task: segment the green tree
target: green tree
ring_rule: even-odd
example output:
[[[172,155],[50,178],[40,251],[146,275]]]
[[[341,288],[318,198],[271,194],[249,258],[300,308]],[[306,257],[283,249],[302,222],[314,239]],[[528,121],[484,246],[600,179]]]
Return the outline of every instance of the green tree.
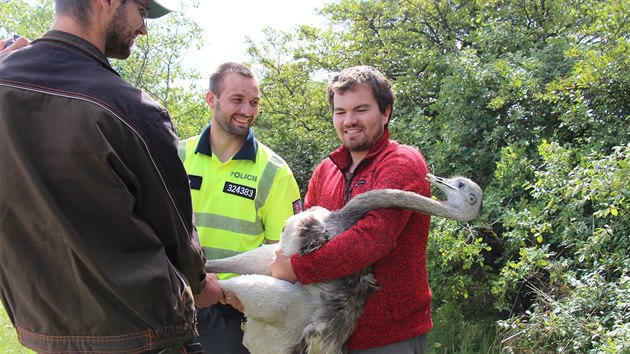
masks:
[[[503,215],[503,244],[506,258],[499,275],[491,283],[498,305],[510,312],[511,316],[499,322],[503,331],[501,338],[512,338],[507,342],[510,348],[543,351],[561,349],[572,352],[596,352],[621,353],[630,349],[630,328],[627,323],[630,313],[630,303],[627,296],[630,291],[630,260],[628,252],[630,245],[629,197],[630,191],[625,181],[630,177],[630,145],[614,147],[611,152],[581,151],[554,143],[543,142],[538,146],[542,164],[525,172],[534,176],[520,186],[512,186],[521,190],[522,197],[510,202]],[[518,153],[505,154],[505,162],[498,171],[504,174],[516,163],[521,165],[523,156]],[[510,182],[500,177],[498,183]]]
[[[187,0],[181,4],[181,9],[161,18],[147,21],[148,29],[148,35],[138,37],[130,58],[125,60],[112,60],[112,64],[122,76],[132,84],[142,89],[163,105],[168,108],[181,138],[185,138],[198,134],[208,122],[208,113],[205,102],[205,89],[195,84],[195,80],[200,79],[200,74],[194,69],[188,69],[183,67],[182,63],[188,48],[201,48],[204,42],[200,25],[186,17],[185,13],[188,8],[197,8],[199,4],[198,0]]]
[[[285,53],[289,53],[295,50],[296,43],[300,43],[300,39],[292,34],[278,32],[268,28],[264,31],[270,42],[259,48],[252,44],[248,52],[256,64],[255,68],[261,81],[261,112],[256,124],[257,137],[287,160],[304,195],[313,169],[328,153],[338,146],[338,141],[332,127],[332,114],[326,98],[326,82],[313,80],[313,67],[311,63],[298,57],[287,57]]]
[[[147,21],[149,35],[138,37],[130,58],[123,60],[113,59],[109,61],[125,80],[142,89],[163,105],[169,109],[180,136],[187,137],[198,133],[207,122],[207,112],[204,100],[205,91],[193,83],[201,76],[196,70],[183,68],[182,62],[189,47],[198,48],[204,44],[201,27],[185,16],[186,9],[198,7],[198,0],[187,0],[182,2],[180,10],[159,19]],[[54,0],[29,1],[25,0],[0,0],[0,10],[3,15],[3,20],[0,24],[0,35],[5,36],[11,33],[17,33],[32,40],[37,38],[50,29],[54,20]]]
[[[4,38],[8,35],[15,33],[23,36],[32,40],[39,37],[51,28],[54,18],[54,0],[40,0],[36,3],[26,0],[0,0],[0,12],[2,15],[2,21],[0,21],[0,37]]]
[[[630,0],[536,0],[532,1],[420,0],[384,1],[343,0],[326,5],[320,12],[326,20],[320,28],[300,26],[290,33],[269,32],[262,44],[251,43],[250,50],[255,65],[261,65],[269,78],[262,86],[271,100],[296,109],[274,117],[275,125],[291,127],[291,117],[309,116],[311,109],[297,103],[310,102],[311,107],[325,107],[325,97],[292,87],[305,87],[305,77],[317,83],[346,66],[365,64],[376,66],[393,80],[398,95],[391,129],[394,138],[422,149],[434,172],[442,175],[465,174],[485,186],[485,212],[478,221],[466,228],[448,221],[434,221],[428,256],[436,304],[449,303],[449,311],[462,311],[464,320],[476,320],[486,317],[505,320],[505,327],[518,328],[519,321],[533,321],[526,335],[506,331],[504,346],[545,350],[577,340],[571,351],[612,351],[627,347],[627,302],[614,302],[627,291],[627,255],[619,247],[595,253],[598,258],[585,265],[577,254],[587,255],[594,240],[608,240],[611,224],[616,236],[627,237],[628,224],[617,216],[626,213],[627,187],[614,183],[599,185],[590,176],[599,168],[586,163],[592,160],[617,175],[625,176],[625,162],[616,165],[609,161],[625,161],[626,143],[630,141],[628,96]],[[593,327],[583,326],[579,336],[572,336],[564,322],[544,318],[544,310],[554,306],[562,314],[572,295],[580,297],[574,304],[585,304],[594,299],[583,294],[588,284],[608,283],[604,295],[610,315]],[[310,131],[293,135],[295,127],[274,136],[291,166],[299,164],[299,155],[291,155],[295,149],[330,149],[335,144]],[[605,190],[617,189],[618,193],[599,193],[599,209],[584,201],[585,195],[561,192],[569,184],[574,192],[599,186]],[[586,324],[593,308],[578,311],[573,323]],[[567,248],[568,239],[579,236],[584,246]],[[556,324],[554,337],[545,334],[542,323]],[[609,275],[610,267],[626,270]],[[281,142],[291,136],[290,147]],[[562,274],[575,274],[575,282]],[[545,193],[534,193],[543,185]]]

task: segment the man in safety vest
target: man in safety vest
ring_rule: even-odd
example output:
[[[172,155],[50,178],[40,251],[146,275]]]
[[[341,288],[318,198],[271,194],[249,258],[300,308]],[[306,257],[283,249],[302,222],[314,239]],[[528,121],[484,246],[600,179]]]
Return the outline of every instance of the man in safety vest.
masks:
[[[201,244],[208,259],[224,258],[253,249],[264,243],[278,242],[286,218],[303,210],[297,183],[290,168],[280,156],[254,138],[252,126],[258,116],[260,95],[258,80],[250,68],[241,64],[229,62],[220,65],[211,76],[206,101],[212,112],[211,122],[200,135],[180,142],[180,157],[183,161],[189,176],[196,225]],[[243,333],[240,326],[245,319],[241,312],[229,305],[218,304],[210,308],[199,309],[197,316],[200,335],[199,339],[207,353],[249,353],[242,343]],[[219,278],[224,279],[235,274],[219,274]]]

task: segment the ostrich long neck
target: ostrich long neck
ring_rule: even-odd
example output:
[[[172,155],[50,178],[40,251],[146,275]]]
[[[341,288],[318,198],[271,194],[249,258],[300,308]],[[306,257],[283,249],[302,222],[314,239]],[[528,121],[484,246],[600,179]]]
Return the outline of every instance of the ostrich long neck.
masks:
[[[457,209],[442,201],[437,201],[417,194],[412,192],[397,190],[373,190],[358,195],[351,200],[341,209],[334,212],[330,215],[329,220],[335,223],[335,228],[339,233],[351,227],[368,212],[375,209],[384,208],[395,208],[408,209],[423,213],[447,218],[460,221],[459,216],[460,214]]]

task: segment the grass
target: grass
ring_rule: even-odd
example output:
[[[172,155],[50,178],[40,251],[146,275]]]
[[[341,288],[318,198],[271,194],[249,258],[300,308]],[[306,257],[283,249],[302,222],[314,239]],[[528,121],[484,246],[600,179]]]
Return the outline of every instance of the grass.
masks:
[[[442,307],[433,310],[432,315],[434,326],[428,337],[427,352],[434,354],[449,354],[453,353],[464,354],[480,354],[498,353],[501,351],[496,348],[496,331],[493,321],[472,321],[466,320],[454,309],[448,305],[443,305]]]
[[[18,342],[17,335],[4,309],[0,305],[0,353],[13,353],[18,354],[34,353],[34,352],[24,347]]]

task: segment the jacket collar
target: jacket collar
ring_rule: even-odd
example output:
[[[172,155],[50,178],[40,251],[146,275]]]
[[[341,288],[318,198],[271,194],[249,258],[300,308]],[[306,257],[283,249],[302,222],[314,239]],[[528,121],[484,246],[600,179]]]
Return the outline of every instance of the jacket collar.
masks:
[[[120,76],[111,66],[106,56],[99,49],[89,42],[77,36],[70,33],[57,30],[51,30],[39,38],[33,41],[33,43],[42,42],[50,42],[72,49],[77,50],[92,57],[99,62],[107,69],[117,75]]]
[[[350,151],[346,147],[342,145],[336,150],[332,152],[328,157],[337,165],[340,170],[344,172],[348,170],[352,162]],[[371,160],[374,156],[378,154],[388,145],[390,136],[389,132],[388,127],[385,127],[383,134],[373,147],[371,149],[361,162],[363,165],[363,161],[367,161]]]
[[[258,146],[258,143],[254,137],[254,133],[252,128],[250,128],[248,134],[247,138],[244,144],[240,150],[232,157],[232,160],[250,160],[256,163],[256,158]],[[212,156],[212,150],[210,142],[210,130],[212,126],[208,125],[201,134],[196,148],[195,153],[201,153],[208,156]]]

